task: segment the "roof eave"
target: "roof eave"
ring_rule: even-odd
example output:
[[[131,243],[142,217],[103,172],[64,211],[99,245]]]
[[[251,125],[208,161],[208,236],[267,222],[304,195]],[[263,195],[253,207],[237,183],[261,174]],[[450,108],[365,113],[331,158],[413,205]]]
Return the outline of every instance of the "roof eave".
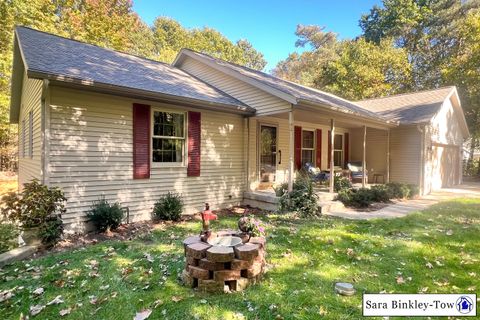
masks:
[[[353,111],[349,112],[343,108],[341,108],[320,103],[316,103],[309,100],[299,99],[299,104],[309,105],[311,106],[325,108],[332,112],[333,112],[345,115],[358,117],[362,119],[366,120],[382,125],[389,127],[395,127],[399,126],[400,122],[384,119],[377,117],[372,117],[361,114]]]
[[[125,96],[147,100],[151,99],[156,100],[164,100],[174,102],[186,103],[217,111],[246,115],[251,115],[255,114],[256,110],[246,105],[236,105],[224,103],[220,103],[187,97],[149,91],[127,87],[98,82],[61,75],[58,75],[36,70],[28,70],[27,74],[29,78],[46,79],[60,83],[62,83],[67,86],[80,86],[90,88],[103,93]]]

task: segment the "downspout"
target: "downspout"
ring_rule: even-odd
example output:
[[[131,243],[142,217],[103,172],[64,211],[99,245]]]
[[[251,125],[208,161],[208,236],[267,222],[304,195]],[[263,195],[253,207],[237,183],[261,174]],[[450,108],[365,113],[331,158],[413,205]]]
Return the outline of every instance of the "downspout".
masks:
[[[425,127],[422,128],[420,125],[415,126],[420,133],[421,135],[420,143],[421,141],[420,152],[420,163],[421,161],[420,170],[420,178],[419,185],[420,195],[424,195],[424,176],[425,156],[425,149],[424,151],[425,145]]]

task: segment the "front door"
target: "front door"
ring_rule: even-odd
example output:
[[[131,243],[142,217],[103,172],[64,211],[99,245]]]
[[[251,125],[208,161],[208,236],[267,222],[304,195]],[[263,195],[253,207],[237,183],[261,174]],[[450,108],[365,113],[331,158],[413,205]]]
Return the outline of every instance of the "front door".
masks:
[[[260,136],[259,147],[260,151],[259,153],[260,157],[259,161],[260,165],[260,182],[274,182],[275,180],[276,167],[277,145],[277,128],[273,126],[261,125],[260,128]]]

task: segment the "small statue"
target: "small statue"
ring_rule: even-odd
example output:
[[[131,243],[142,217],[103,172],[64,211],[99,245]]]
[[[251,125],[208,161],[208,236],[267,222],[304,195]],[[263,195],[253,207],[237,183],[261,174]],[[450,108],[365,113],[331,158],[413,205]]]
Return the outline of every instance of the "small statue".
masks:
[[[212,234],[209,228],[210,222],[210,220],[215,220],[217,219],[217,215],[213,213],[212,212],[209,207],[209,203],[205,203],[205,210],[201,213],[202,219],[202,231],[200,235],[202,241],[204,242],[208,242],[208,241],[212,235]]]

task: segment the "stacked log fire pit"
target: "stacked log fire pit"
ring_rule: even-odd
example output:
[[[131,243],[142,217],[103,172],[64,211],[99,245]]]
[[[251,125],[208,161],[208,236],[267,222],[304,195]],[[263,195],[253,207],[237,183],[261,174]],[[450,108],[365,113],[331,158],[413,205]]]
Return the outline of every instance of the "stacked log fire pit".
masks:
[[[265,251],[266,243],[264,237],[252,237],[247,233],[239,231],[224,230],[215,233],[210,231],[204,221],[216,219],[203,213],[202,218],[204,227],[201,235],[189,237],[183,241],[185,251],[186,263],[185,268],[182,273],[182,280],[185,285],[199,290],[205,292],[219,292],[242,291],[250,285],[258,282],[262,276],[265,270]]]

